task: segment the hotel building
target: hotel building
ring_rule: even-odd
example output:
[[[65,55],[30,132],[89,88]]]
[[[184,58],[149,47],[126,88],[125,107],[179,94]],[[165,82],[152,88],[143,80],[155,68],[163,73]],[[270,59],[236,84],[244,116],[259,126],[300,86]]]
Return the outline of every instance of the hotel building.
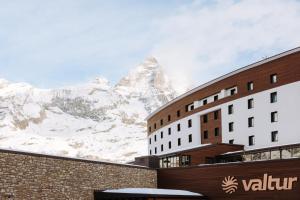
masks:
[[[300,157],[300,134],[299,130],[300,118],[300,47],[272,57],[267,58],[224,75],[200,86],[180,96],[161,107],[147,117],[148,131],[148,151],[150,156],[154,156],[160,159],[160,168],[176,167],[234,161],[266,160],[296,157]]]

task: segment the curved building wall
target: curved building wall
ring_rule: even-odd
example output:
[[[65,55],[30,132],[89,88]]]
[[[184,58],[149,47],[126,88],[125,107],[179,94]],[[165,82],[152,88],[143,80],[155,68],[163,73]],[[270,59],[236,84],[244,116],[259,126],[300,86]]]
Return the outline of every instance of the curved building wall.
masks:
[[[297,133],[297,126],[300,122],[299,114],[300,110],[300,66],[300,49],[277,57],[267,62],[257,63],[253,66],[249,66],[237,73],[229,74],[219,80],[199,89],[188,93],[182,97],[176,99],[151,115],[148,119],[149,154],[156,155],[166,154],[203,145],[209,143],[232,143],[245,145],[245,149],[252,149],[283,145],[287,144],[300,143],[300,137]],[[228,108],[231,104],[233,113],[229,114]],[[276,102],[271,103],[271,98],[275,98]],[[271,82],[272,77],[277,81]],[[169,128],[171,128],[171,134],[169,134]],[[252,105],[248,109],[248,104]],[[271,122],[272,117],[275,121]],[[252,102],[248,103],[250,98]]]

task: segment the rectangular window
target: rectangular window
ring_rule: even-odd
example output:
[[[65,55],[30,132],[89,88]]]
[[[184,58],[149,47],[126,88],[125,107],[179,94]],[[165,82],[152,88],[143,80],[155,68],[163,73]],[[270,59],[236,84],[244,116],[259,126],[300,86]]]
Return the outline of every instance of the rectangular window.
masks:
[[[233,114],[233,105],[229,105],[228,108],[228,112],[229,116],[231,114]]]
[[[203,123],[207,123],[208,119],[208,116],[207,115],[203,115]]]
[[[192,141],[192,134],[189,134],[188,139],[190,144]]]
[[[185,111],[188,112],[189,110],[189,105],[186,105],[185,107]]]
[[[163,131],[161,131],[161,138],[163,138]]]
[[[253,134],[251,137],[250,135],[248,141],[249,139],[248,143],[249,141],[249,146],[253,146],[255,143],[254,138]]]
[[[248,109],[252,109],[254,106],[254,99],[252,98],[250,99],[248,99]]]
[[[206,105],[207,103],[207,99],[203,100],[203,105]]]
[[[171,119],[171,115],[168,115],[168,120],[170,123]]]
[[[277,82],[277,74],[272,74],[270,77],[270,83],[273,84]]]
[[[248,91],[252,91],[254,89],[254,85],[252,81],[250,82],[248,82],[247,85],[247,89]]]
[[[194,105],[191,105],[190,109],[191,111],[194,110]]]
[[[178,110],[177,113],[177,117],[180,117],[180,110]]]
[[[164,148],[163,149],[163,145],[161,145],[161,152],[163,152]]]
[[[171,148],[171,141],[169,141],[168,146],[170,150]]]
[[[214,97],[214,101],[217,101],[218,99],[218,95],[215,95]]]
[[[151,132],[151,126],[149,126],[148,130],[149,128],[149,132]]]
[[[181,127],[180,124],[177,124],[177,131],[181,131]]]
[[[219,136],[219,128],[218,127],[214,129],[215,137]]]
[[[249,117],[248,120],[248,127],[254,127],[254,117]]]
[[[157,154],[157,147],[155,147],[155,154]]]
[[[178,138],[178,146],[181,146],[181,140],[182,139]]]
[[[230,141],[229,139],[229,144],[233,144],[234,142],[234,140],[232,138]]]
[[[156,123],[154,123],[154,129],[156,129]]]
[[[168,135],[171,135],[171,128],[169,126],[168,131]]]
[[[219,112],[218,111],[214,111],[214,119],[217,120],[219,116]]]
[[[271,120],[272,124],[273,122],[277,122],[278,120],[278,112],[276,111],[272,112],[271,113]]]
[[[230,90],[230,96],[234,95],[236,93],[236,89],[234,88]]]
[[[271,141],[274,142],[278,142],[278,131],[272,131],[271,134]]]
[[[157,139],[157,136],[155,134],[154,136],[154,140],[156,143]]]
[[[208,139],[208,131],[206,129],[203,133],[203,137],[204,139]]]
[[[190,118],[188,121],[188,128],[192,127],[192,120]]]
[[[149,144],[151,144],[151,138],[149,138]]]
[[[231,122],[228,124],[229,132],[233,132],[234,128],[234,122]]]
[[[163,123],[163,119],[160,120],[160,124],[162,127]]]
[[[189,155],[183,155],[181,158],[181,166],[189,166],[191,162],[191,156]]]
[[[150,155],[152,155],[152,151],[150,150],[149,154],[150,152]]]
[[[270,94],[270,102],[273,103],[277,102],[277,92],[274,92]]]

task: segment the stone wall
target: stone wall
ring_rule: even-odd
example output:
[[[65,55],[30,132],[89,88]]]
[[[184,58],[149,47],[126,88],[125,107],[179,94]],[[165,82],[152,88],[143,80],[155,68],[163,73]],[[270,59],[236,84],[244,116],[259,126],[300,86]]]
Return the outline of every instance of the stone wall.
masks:
[[[136,187],[148,187],[152,188],[157,186],[157,180],[156,171],[147,168],[125,165],[76,159],[36,154],[19,152],[14,151],[0,150],[0,199],[56,199],[93,199],[93,191],[113,188]]]

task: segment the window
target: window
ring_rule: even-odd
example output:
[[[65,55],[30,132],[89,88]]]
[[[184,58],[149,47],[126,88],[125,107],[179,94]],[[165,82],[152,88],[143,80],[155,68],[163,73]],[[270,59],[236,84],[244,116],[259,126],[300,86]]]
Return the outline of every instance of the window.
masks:
[[[214,97],[214,101],[217,101],[218,99],[218,95],[215,95]]]
[[[229,139],[229,144],[233,144],[234,142],[234,140],[232,138],[230,141]]]
[[[149,132],[151,132],[151,126],[149,126],[148,130],[149,128]]]
[[[203,105],[206,105],[207,103],[207,99],[203,100]]]
[[[254,136],[252,135],[253,136],[249,136],[248,141],[249,139],[248,143],[249,141],[249,146],[253,146],[255,142],[254,140]]]
[[[155,147],[155,154],[157,154],[157,147]]]
[[[203,137],[204,139],[208,139],[208,131],[206,129],[203,133]]]
[[[152,151],[150,149],[150,155],[152,155]]]
[[[181,166],[189,166],[191,162],[191,156],[189,155],[183,155],[181,158]]]
[[[177,117],[180,117],[180,110],[178,110],[177,113]]]
[[[192,120],[190,118],[188,121],[188,128],[192,127]]]
[[[192,141],[192,134],[189,134],[188,139],[190,144]]]
[[[249,99],[248,100],[248,109],[252,109],[254,106],[254,102],[253,98]]]
[[[235,88],[234,88],[230,90],[230,96],[231,96],[235,94],[236,90]]]
[[[215,137],[219,136],[219,128],[218,127],[214,129],[214,131]]]
[[[248,120],[248,127],[253,127],[254,125],[254,117],[249,117]]]
[[[171,141],[169,141],[168,144],[169,149],[171,149]]]
[[[214,119],[217,120],[218,118],[219,112],[218,111],[214,111]]]
[[[272,131],[271,134],[271,141],[274,142],[278,142],[278,131]]]
[[[270,102],[273,103],[277,102],[277,92],[274,92],[270,94]]]
[[[168,131],[168,135],[171,135],[171,128],[169,126]]]
[[[228,112],[229,116],[231,114],[233,114],[233,105],[229,105],[228,108]]]
[[[163,149],[163,145],[161,145],[161,152],[163,152],[164,148]]]
[[[149,144],[151,144],[151,138],[149,138]]]
[[[207,123],[208,119],[208,116],[207,115],[203,115],[203,123]]]
[[[186,105],[185,107],[185,111],[188,112],[189,110],[189,105]]]
[[[181,128],[180,124],[177,124],[177,131],[180,131],[181,129]]]
[[[162,127],[163,123],[163,119],[160,120],[160,124]]]
[[[277,74],[272,74],[270,77],[270,83],[273,84],[277,82]]]
[[[181,146],[181,138],[178,138],[178,146]]]
[[[272,124],[273,122],[277,122],[278,120],[278,112],[276,111],[272,112],[271,113],[271,120]]]
[[[161,138],[163,138],[163,131],[161,131]]]
[[[154,140],[156,143],[157,139],[157,136],[155,134],[154,136]]]
[[[168,121],[171,121],[171,115],[168,115]]]
[[[154,129],[156,129],[156,123],[154,123]]]
[[[230,122],[228,128],[229,126],[229,132],[233,132],[234,128],[234,122]]]
[[[254,89],[254,85],[252,81],[250,82],[248,82],[247,85],[247,89],[248,91],[252,91]]]

